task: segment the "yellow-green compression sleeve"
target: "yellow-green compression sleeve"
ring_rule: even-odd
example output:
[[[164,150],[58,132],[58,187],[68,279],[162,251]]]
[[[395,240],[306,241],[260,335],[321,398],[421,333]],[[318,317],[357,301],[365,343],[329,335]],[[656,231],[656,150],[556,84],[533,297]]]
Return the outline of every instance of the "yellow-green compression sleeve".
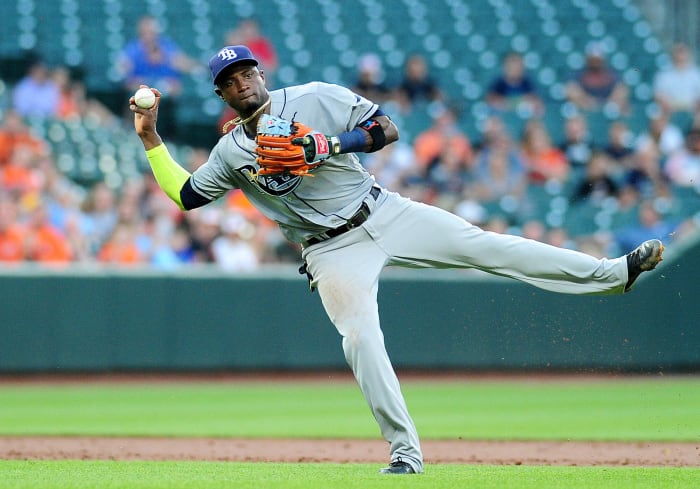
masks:
[[[161,144],[145,152],[153,173],[158,184],[165,193],[184,210],[180,195],[181,189],[191,174],[177,163],[170,155],[165,144]]]

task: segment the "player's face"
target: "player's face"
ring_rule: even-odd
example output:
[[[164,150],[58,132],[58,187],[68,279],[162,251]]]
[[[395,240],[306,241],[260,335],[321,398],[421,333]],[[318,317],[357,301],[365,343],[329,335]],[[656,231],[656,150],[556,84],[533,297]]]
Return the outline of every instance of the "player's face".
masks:
[[[224,74],[215,91],[224,101],[241,115],[254,112],[257,109],[266,101],[268,96],[265,87],[265,83],[264,74],[255,66],[239,66],[233,68]]]

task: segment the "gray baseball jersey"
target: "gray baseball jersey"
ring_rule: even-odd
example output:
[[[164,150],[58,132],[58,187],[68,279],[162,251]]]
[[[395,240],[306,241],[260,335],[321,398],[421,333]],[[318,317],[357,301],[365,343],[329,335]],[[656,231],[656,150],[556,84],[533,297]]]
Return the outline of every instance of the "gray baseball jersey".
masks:
[[[278,223],[283,233],[291,241],[302,242],[305,238],[342,225],[356,212],[367,195],[374,182],[373,178],[367,173],[354,153],[333,156],[313,172],[313,177],[281,176],[256,177],[258,166],[255,161],[255,141],[247,136],[242,126],[238,126],[219,140],[206,163],[193,173],[191,182],[193,189],[207,198],[216,199],[230,189],[240,188],[248,198],[265,216]],[[340,86],[317,82],[271,91],[271,114],[289,120],[297,121],[325,134],[334,135],[351,130],[361,122],[369,118],[378,108],[376,104]]]

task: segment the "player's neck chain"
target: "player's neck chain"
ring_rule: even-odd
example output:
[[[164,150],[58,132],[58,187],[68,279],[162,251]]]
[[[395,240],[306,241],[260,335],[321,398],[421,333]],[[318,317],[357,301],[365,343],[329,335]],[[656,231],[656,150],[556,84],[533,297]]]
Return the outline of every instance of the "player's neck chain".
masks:
[[[269,99],[262,105],[251,115],[245,119],[242,120],[240,117],[236,117],[236,118],[225,123],[222,129],[222,133],[226,133],[229,126],[232,125],[244,125],[252,120],[259,115],[269,106],[271,102],[271,98],[267,98]]]

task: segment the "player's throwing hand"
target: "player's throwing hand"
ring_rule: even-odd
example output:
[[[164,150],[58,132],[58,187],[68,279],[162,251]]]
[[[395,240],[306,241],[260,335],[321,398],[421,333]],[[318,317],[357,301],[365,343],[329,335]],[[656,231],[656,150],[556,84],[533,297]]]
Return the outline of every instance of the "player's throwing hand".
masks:
[[[134,96],[130,97],[129,102],[129,108],[134,114],[134,125],[137,135],[142,138],[148,150],[162,143],[156,131],[156,126],[158,114],[158,108],[162,94],[157,88],[151,88],[156,98],[155,102],[151,108],[142,108],[137,105]],[[141,85],[142,89],[147,86]]]

